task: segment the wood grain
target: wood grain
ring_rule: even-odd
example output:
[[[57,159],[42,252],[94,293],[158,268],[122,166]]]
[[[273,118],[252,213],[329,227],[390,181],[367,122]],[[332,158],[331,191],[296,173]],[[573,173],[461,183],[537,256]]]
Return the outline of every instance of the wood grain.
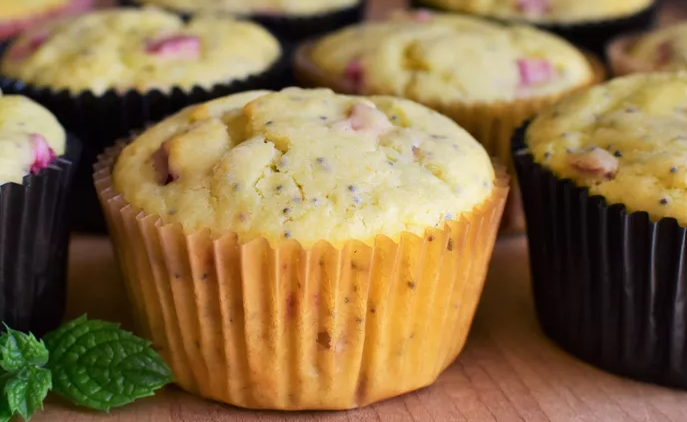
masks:
[[[52,398],[45,411],[32,420],[39,422],[218,422],[240,421],[255,422],[308,421],[331,422],[423,422],[427,421],[504,422],[518,421],[535,422],[592,422],[676,422],[687,421],[687,393],[629,381],[597,370],[567,355],[543,336],[536,322],[530,292],[527,252],[525,238],[501,239],[496,248],[484,294],[466,349],[456,362],[431,387],[360,410],[335,413],[288,413],[247,411],[198,399],[173,388],[107,415],[78,410]],[[126,327],[131,326],[127,303],[109,242],[105,238],[79,237],[72,242],[68,318],[88,313],[91,317],[119,321]],[[687,16],[686,0],[674,0],[666,4],[661,23],[668,24]],[[381,0],[371,4],[371,17],[379,17],[394,6],[403,6],[403,0]]]

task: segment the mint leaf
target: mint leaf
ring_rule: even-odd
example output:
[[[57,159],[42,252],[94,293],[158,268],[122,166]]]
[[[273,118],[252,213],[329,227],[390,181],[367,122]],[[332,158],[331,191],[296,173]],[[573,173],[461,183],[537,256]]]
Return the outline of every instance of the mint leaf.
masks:
[[[18,414],[23,418],[28,421],[38,408],[42,408],[42,403],[52,386],[51,379],[51,373],[46,369],[33,366],[28,366],[17,372],[13,378],[9,380],[5,386],[4,391],[9,408],[11,414]]]
[[[0,422],[6,422],[12,419],[13,413],[10,408],[6,395],[4,394],[4,390],[5,383],[3,383],[1,389],[0,387],[0,392],[3,392],[3,393],[0,397]]]
[[[12,412],[10,412],[10,407],[8,403],[7,405],[7,399],[3,399],[3,403],[0,407],[0,422],[8,422],[13,419],[12,418]]]
[[[7,331],[0,336],[0,386],[1,395],[0,400],[0,422],[9,421],[16,413],[26,420],[30,419],[37,409],[42,408],[42,403],[51,387],[51,375],[49,371],[40,367],[48,362],[49,353],[43,342],[38,341],[32,334],[25,334],[11,329],[5,325]]]
[[[21,332],[15,331],[6,326],[6,332],[0,335],[0,367],[6,371],[16,371],[28,365],[39,366],[45,365],[48,361],[49,354],[43,342],[39,342],[32,334],[25,334]]]
[[[87,319],[82,317],[63,326],[45,337],[45,342],[50,353],[48,365],[53,377],[53,391],[78,405],[85,406],[96,410],[109,411],[110,408],[125,405],[139,398],[153,395],[156,390],[172,381],[171,371],[158,354],[150,347],[151,343],[119,328],[117,324]]]

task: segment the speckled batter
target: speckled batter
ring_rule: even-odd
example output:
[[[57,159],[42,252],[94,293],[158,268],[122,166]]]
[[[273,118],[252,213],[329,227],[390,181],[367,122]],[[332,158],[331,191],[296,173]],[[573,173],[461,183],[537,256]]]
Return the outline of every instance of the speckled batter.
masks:
[[[91,13],[78,17],[61,20],[53,25],[37,29],[21,37],[3,57],[0,69],[4,74],[38,86],[69,90],[73,93],[89,90],[99,94],[113,88],[119,91],[134,89],[145,91],[158,88],[166,92],[175,86],[187,90],[195,86],[210,87],[218,83],[226,83],[262,73],[275,63],[281,53],[278,41],[264,29],[255,24],[229,18],[197,17],[187,24],[174,14],[152,9],[118,9]]]
[[[180,221],[188,233],[208,227],[216,235],[237,231],[241,242],[264,236],[274,244],[289,238],[308,246],[322,239],[337,244],[353,238],[370,242],[377,233],[395,237],[405,230],[422,234],[427,227],[437,226],[485,201],[492,192],[495,173],[489,157],[480,144],[448,118],[410,101],[388,97],[359,97],[338,95],[329,90],[306,90],[292,88],[277,93],[246,92],[188,108],[149,129],[124,150],[114,167],[114,185],[127,201],[151,214],[160,214],[165,222]]]
[[[610,204],[623,203],[632,211],[648,211],[654,218],[675,217],[683,226],[687,224],[687,72],[673,73],[640,74],[617,79],[569,97],[539,116],[527,130],[527,141],[536,161],[551,169],[559,178],[572,178],[578,185],[590,187],[590,193],[604,196]]]
[[[687,69],[687,22],[654,31],[647,35],[638,39],[626,53],[635,60],[644,64],[648,64],[652,68],[658,70],[674,70]]]
[[[530,21],[545,23],[578,23],[620,18],[640,12],[651,6],[654,0],[422,0],[428,4],[443,9],[508,19],[522,19]]]
[[[46,109],[28,98],[20,96],[0,96],[0,185],[10,182],[21,184],[23,177],[30,173],[36,173],[47,166],[56,158],[64,154],[66,146],[66,133],[54,116]]]
[[[356,5],[361,0],[135,0],[139,3],[147,4],[189,12],[223,12],[243,15],[266,14],[307,16],[332,12]]]
[[[317,42],[311,52],[311,58],[315,65],[328,74],[339,75],[355,84],[361,93],[403,96],[423,103],[484,102],[513,101],[518,99],[555,95],[587,84],[594,77],[591,65],[581,52],[564,40],[542,31],[527,26],[507,26],[475,18],[421,12],[381,23],[367,23],[340,30]]]

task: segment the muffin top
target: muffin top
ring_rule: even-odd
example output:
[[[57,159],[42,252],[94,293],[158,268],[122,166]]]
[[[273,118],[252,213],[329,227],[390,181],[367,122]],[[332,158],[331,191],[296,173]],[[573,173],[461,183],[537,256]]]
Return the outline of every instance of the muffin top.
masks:
[[[202,12],[222,12],[240,15],[285,15],[308,16],[332,12],[357,5],[361,0],[135,0],[139,3],[159,6],[189,13]]]
[[[164,222],[180,222],[188,234],[208,227],[216,237],[234,231],[243,243],[264,236],[274,245],[287,239],[295,239],[307,247],[322,239],[337,246],[351,238],[371,243],[379,233],[396,239],[405,230],[421,235],[427,227],[439,226],[482,203],[491,195],[495,174],[490,158],[479,143],[451,120],[431,110],[408,100],[389,97],[362,97],[338,95],[327,89],[306,90],[290,88],[279,92],[254,91],[234,95],[187,108],[149,129],[125,148],[115,165],[113,175],[114,187],[127,201],[151,214],[160,214]]]
[[[0,63],[0,71],[6,75],[37,86],[68,90],[73,93],[89,90],[99,95],[112,88],[118,91],[159,89],[167,92],[176,86],[188,91],[195,86],[210,87],[218,83],[225,83],[261,73],[273,65],[280,55],[280,44],[271,34],[256,24],[232,19],[206,16],[195,18],[186,24],[174,14],[154,9],[112,9],[64,19],[23,34],[12,44]]]
[[[68,4],[71,0],[2,0],[2,5],[0,8],[0,21],[30,18],[35,14],[40,14],[48,10],[61,8]]]
[[[34,174],[46,167],[59,156],[65,154],[66,142],[66,135],[64,130],[53,115],[45,108],[25,96],[0,96],[0,185],[10,182],[21,184],[23,177],[30,173]]]
[[[660,29],[641,37],[628,49],[627,54],[635,60],[657,70],[672,70],[687,69],[687,23],[680,24]]]
[[[427,4],[444,9],[507,19],[524,20],[541,23],[567,23],[590,22],[602,20],[622,18],[642,11],[651,6],[654,0],[422,0]]]
[[[326,73],[347,80],[356,86],[358,91],[371,94],[404,96],[423,103],[478,102],[514,101],[518,99],[560,94],[588,83],[594,77],[590,63],[581,52],[561,38],[528,26],[499,24],[476,18],[425,12],[399,15],[394,19],[379,23],[366,23],[346,28],[329,35],[314,44],[309,56],[314,65]]]
[[[653,218],[674,217],[684,226],[687,221],[687,72],[639,74],[621,78],[568,97],[536,118],[527,131],[527,143],[536,161],[549,168],[560,178],[569,178],[579,185],[589,187],[591,194],[604,196],[610,204],[624,203],[630,211],[647,211]]]

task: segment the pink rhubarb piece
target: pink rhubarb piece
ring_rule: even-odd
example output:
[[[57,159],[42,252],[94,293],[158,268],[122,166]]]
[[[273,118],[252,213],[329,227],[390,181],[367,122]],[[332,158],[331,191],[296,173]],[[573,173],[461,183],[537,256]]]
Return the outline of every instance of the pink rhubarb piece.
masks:
[[[551,7],[550,0],[518,0],[517,5],[517,9],[522,12],[529,14],[543,14],[549,11]]]
[[[364,69],[362,63],[359,59],[355,59],[349,62],[344,71],[344,77],[353,87],[354,91],[358,93],[362,92],[364,81]]]
[[[432,18],[432,15],[430,11],[423,9],[418,9],[413,15],[413,20],[417,22],[424,23],[430,22]]]
[[[163,142],[159,149],[152,154],[151,159],[156,178],[157,183],[164,186],[176,180],[178,177],[171,169],[169,163],[169,153],[167,147],[167,142]]]
[[[657,64],[660,66],[665,65],[669,63],[674,54],[674,47],[671,41],[665,41],[659,45],[657,49]]]
[[[198,37],[193,35],[184,35],[176,34],[149,41],[146,46],[146,50],[148,53],[164,57],[185,58],[194,58],[198,56],[200,52],[200,41]]]
[[[544,59],[519,59],[517,63],[520,75],[520,85],[526,87],[537,85],[549,82],[556,77],[555,70],[552,64],[548,61]]]
[[[50,147],[46,139],[41,134],[31,134],[30,138],[33,154],[33,162],[30,169],[32,174],[36,174],[41,170],[49,166],[56,158],[56,154]]]

